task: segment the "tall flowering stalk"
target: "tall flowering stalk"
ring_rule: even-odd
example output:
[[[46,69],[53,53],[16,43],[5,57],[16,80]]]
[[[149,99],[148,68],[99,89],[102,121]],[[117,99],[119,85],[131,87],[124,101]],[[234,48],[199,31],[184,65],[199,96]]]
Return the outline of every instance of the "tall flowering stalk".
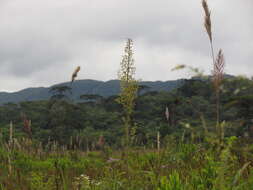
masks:
[[[120,65],[121,66],[120,70],[118,74],[118,77],[120,81],[120,85],[121,91],[118,99],[117,100],[118,103],[122,105],[123,109],[123,121],[125,129],[125,146],[128,147],[129,145],[130,137],[130,132],[132,125],[132,121],[131,117],[133,113],[135,104],[135,100],[137,96],[138,85],[136,80],[134,78],[135,71],[133,55],[132,46],[133,48],[133,41],[130,39],[128,39],[126,45],[124,52],[123,58]]]
[[[220,139],[222,135],[221,136],[222,130],[220,124],[220,89],[222,82],[222,81],[224,77],[224,71],[225,61],[224,56],[222,50],[219,50],[219,52],[215,61],[214,67],[212,72],[213,78],[213,85],[215,90],[216,100],[216,120],[217,118],[216,130],[218,131],[219,135]]]

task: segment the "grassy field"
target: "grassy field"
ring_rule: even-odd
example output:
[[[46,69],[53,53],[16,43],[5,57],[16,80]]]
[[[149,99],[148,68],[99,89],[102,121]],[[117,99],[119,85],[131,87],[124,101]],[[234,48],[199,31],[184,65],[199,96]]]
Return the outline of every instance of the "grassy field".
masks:
[[[154,149],[148,149],[135,147],[124,150],[112,150],[108,147],[104,147],[100,150],[87,152],[75,149],[67,149],[59,146],[55,143],[46,144],[43,149],[40,143],[33,143],[30,139],[15,140],[12,142],[1,144],[0,153],[0,190],[84,190],[89,189],[100,190],[149,190],[153,189],[160,190],[245,190],[253,190],[253,167],[252,163],[253,153],[253,146],[247,145],[241,140],[231,136],[224,145],[220,146],[211,142],[204,142],[200,144],[196,144],[188,142],[182,143],[169,138],[160,150]]]

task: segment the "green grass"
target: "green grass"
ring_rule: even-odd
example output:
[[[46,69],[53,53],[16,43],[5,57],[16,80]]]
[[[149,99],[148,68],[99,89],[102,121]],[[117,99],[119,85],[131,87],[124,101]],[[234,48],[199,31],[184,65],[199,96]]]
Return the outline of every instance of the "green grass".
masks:
[[[17,148],[11,148],[3,143],[0,149],[0,190],[83,190],[87,189],[102,190],[147,190],[151,189],[160,190],[243,190],[253,190],[253,169],[251,161],[253,153],[249,148],[246,153],[245,150],[241,150],[240,140],[232,137],[226,140],[225,146],[219,149],[209,143],[195,144],[175,142],[171,140],[167,145],[163,147],[160,151],[141,148],[129,148],[127,156],[123,150],[109,150],[88,152],[84,152],[80,150],[63,150],[60,146],[55,149],[38,150],[38,144],[31,144],[29,150]]]

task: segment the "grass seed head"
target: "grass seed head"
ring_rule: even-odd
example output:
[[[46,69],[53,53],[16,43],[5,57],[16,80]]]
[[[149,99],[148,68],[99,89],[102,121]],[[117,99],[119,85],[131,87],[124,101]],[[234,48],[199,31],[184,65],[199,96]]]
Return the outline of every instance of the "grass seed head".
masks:
[[[205,14],[204,25],[207,33],[211,42],[212,42],[212,31],[211,16],[211,12],[206,1],[207,0],[202,0],[202,6],[204,10]]]
[[[72,75],[71,82],[73,82],[77,76],[77,75],[80,70],[80,66],[78,66],[75,70]]]
[[[213,70],[213,81],[215,89],[218,90],[224,77],[224,73],[225,61],[224,55],[222,50],[220,49],[216,58]]]

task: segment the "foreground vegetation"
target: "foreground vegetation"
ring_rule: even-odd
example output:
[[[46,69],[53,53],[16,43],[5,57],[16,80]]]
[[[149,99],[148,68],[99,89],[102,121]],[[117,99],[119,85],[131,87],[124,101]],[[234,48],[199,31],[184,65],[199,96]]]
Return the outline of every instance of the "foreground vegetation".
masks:
[[[160,150],[146,149],[143,147],[137,147],[122,151],[112,151],[109,147],[105,146],[99,151],[86,152],[76,149],[71,149],[67,150],[65,146],[61,146],[56,143],[49,143],[43,149],[41,144],[35,143],[28,139],[23,139],[7,144],[1,144],[0,155],[1,162],[0,167],[0,190],[40,190],[67,189],[84,190],[88,189],[115,190],[125,189],[134,190],[147,190],[151,189],[164,190],[251,190],[253,186],[253,167],[252,163],[253,153],[253,145],[245,145],[245,139],[239,139],[235,137],[226,138],[225,144],[221,147],[212,141],[205,143],[197,143],[187,142],[183,140],[179,141],[170,136],[162,141],[164,145]]]

